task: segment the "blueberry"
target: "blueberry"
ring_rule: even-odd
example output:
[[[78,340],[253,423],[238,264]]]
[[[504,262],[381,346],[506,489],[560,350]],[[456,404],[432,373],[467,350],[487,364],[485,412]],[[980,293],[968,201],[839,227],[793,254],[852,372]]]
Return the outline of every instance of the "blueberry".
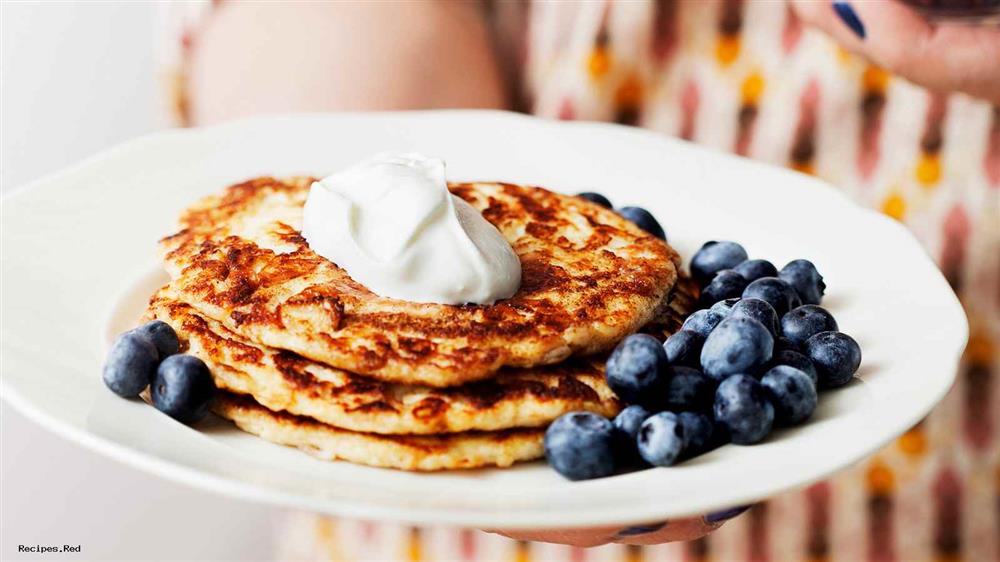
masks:
[[[669,336],[663,345],[666,354],[667,360],[670,365],[676,365],[694,367],[700,367],[700,355],[703,344],[705,340],[704,336],[694,331],[683,329]]]
[[[179,352],[179,340],[177,334],[170,325],[162,321],[154,320],[136,328],[133,331],[149,339],[155,346],[159,354],[159,358],[162,359]]]
[[[632,405],[623,409],[615,418],[612,423],[616,431],[633,442],[637,436],[640,427],[643,421],[654,414],[640,405]]]
[[[672,465],[682,453],[686,444],[684,426],[680,423],[677,415],[670,412],[662,412],[652,416],[643,422],[640,428],[637,440],[638,449],[641,457],[649,464],[663,467]]]
[[[840,332],[828,331],[811,336],[804,344],[806,355],[816,367],[821,388],[833,388],[841,386],[849,382],[860,366],[861,360],[861,349],[855,340],[849,336]]]
[[[603,195],[595,192],[583,192],[578,194],[576,196],[597,204],[601,206],[609,209],[613,207],[611,201]]]
[[[666,235],[662,227],[650,212],[642,208],[638,207],[627,206],[617,209],[618,214],[637,225],[643,230],[661,239],[666,240]]]
[[[730,269],[747,260],[748,256],[744,248],[735,242],[727,241],[709,241],[704,244],[692,258],[690,265],[690,270],[693,277],[700,287],[706,285],[716,273],[724,269]]]
[[[695,312],[686,319],[682,326],[682,330],[688,330],[696,332],[706,338],[725,317],[722,313],[708,309],[703,309]]]
[[[701,291],[699,301],[699,305],[703,308],[708,308],[720,301],[731,298],[739,298],[748,284],[745,278],[734,270],[720,270],[713,278]]]
[[[790,262],[783,267],[778,277],[785,281],[796,290],[802,302],[806,304],[820,304],[826,287],[822,276],[811,261],[799,259]]]
[[[758,321],[768,329],[772,336],[776,336],[780,333],[778,316],[775,310],[768,302],[755,298],[742,299],[735,304],[730,314],[730,317],[747,317]]]
[[[710,411],[713,402],[716,386],[715,381],[697,370],[689,367],[674,367],[672,375],[667,383],[664,404],[665,409],[673,411]]]
[[[615,429],[610,421],[594,413],[588,412],[570,412],[559,417],[548,427],[544,440],[545,453],[548,463],[563,476],[570,480],[583,480],[604,477],[613,473],[615,469]]]
[[[772,367],[782,365],[789,366],[804,372],[810,379],[814,385],[818,385],[818,375],[815,367],[808,357],[797,351],[789,349],[776,350],[770,364]]]
[[[743,374],[738,374],[728,378],[720,384],[716,394],[713,412],[715,422],[725,430],[733,443],[745,445],[758,442],[767,436],[772,427],[775,413],[774,408],[768,399],[763,386],[753,377]]]
[[[783,335],[793,343],[800,346],[812,336],[820,332],[838,330],[838,325],[834,318],[828,311],[817,305],[804,305],[793,309],[782,317],[781,324]]]
[[[708,450],[714,444],[713,437],[713,424],[710,416],[701,413],[691,412],[682,412],[678,414],[678,419],[680,423],[684,428],[684,432],[686,439],[686,445],[684,451],[684,457],[692,457]]]
[[[702,349],[701,362],[704,373],[717,381],[721,381],[730,375],[756,372],[770,360],[773,352],[773,338],[765,326],[756,320],[745,317],[731,317],[720,323],[708,337]]]
[[[801,304],[799,297],[796,291],[784,281],[775,277],[766,277],[755,280],[748,285],[742,294],[742,298],[757,298],[766,301],[773,307],[779,318],[787,312]]]
[[[774,277],[778,276],[778,271],[774,265],[767,260],[761,259],[751,259],[743,262],[735,266],[733,269],[747,280],[748,283],[760,278],[767,277]]]
[[[102,377],[108,388],[118,395],[127,398],[132,398],[137,396],[148,386],[155,376],[159,359],[159,355],[154,344],[148,338],[133,332],[126,332],[118,337],[112,345],[108,353],[103,369]]]
[[[638,452],[636,440],[640,426],[653,413],[638,405],[632,405],[623,409],[615,418],[612,423],[615,431],[615,453],[619,465],[624,466],[637,463],[640,459]]]
[[[606,364],[606,378],[609,386],[621,399],[630,404],[643,404],[655,399],[662,394],[669,368],[666,353],[658,340],[651,336],[643,334],[634,334],[625,338],[610,355]]]
[[[789,366],[783,365],[774,367],[767,372],[761,381],[769,399],[774,408],[776,420],[783,424],[790,425],[801,423],[811,416],[817,405],[817,393],[815,385],[806,373]]]
[[[723,300],[721,300],[712,305],[709,310],[720,313],[724,317],[729,315],[733,307],[741,298],[737,297],[735,298],[730,298]]]
[[[782,336],[778,336],[775,341],[775,346],[774,348],[775,352],[783,350],[789,350],[793,351],[800,352],[800,347],[789,340],[789,339]]]
[[[161,362],[156,372],[156,376],[151,386],[152,403],[159,410],[177,420],[188,424],[196,422],[206,415],[216,388],[208,368],[200,359],[191,355],[171,355]]]

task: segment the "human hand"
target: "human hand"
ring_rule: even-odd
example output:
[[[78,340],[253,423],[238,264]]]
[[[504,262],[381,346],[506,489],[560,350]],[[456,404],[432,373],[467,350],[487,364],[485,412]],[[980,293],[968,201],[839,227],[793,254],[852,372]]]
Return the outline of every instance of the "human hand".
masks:
[[[562,544],[581,547],[592,547],[612,543],[632,545],[652,545],[670,542],[693,540],[704,536],[720,527],[727,521],[743,513],[750,506],[743,506],[710,514],[703,517],[689,518],[625,527],[600,527],[577,529],[552,529],[521,531],[495,530],[487,531],[517,540]]]
[[[938,91],[960,91],[1000,104],[1000,34],[1000,25],[977,25],[955,21],[931,22],[898,0],[865,1],[791,0],[796,13],[803,21],[824,31],[847,49],[867,57],[876,64],[919,85]]]

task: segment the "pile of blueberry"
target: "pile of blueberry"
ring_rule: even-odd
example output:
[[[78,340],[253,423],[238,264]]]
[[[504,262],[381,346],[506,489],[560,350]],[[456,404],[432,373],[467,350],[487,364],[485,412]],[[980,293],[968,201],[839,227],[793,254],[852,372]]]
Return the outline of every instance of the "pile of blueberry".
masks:
[[[153,407],[184,423],[194,423],[205,416],[216,389],[208,368],[200,359],[191,355],[179,354],[179,340],[174,330],[167,324],[161,321],[152,321],[120,335],[111,346],[103,371],[103,381],[114,393],[126,398],[135,398],[149,385]]]
[[[693,256],[690,266],[692,277],[700,287],[699,310],[688,316],[681,329],[662,344],[652,336],[637,333],[624,339],[610,355],[605,368],[608,385],[628,406],[612,421],[591,412],[568,412],[550,425],[545,436],[546,457],[555,470],[572,481],[603,477],[620,470],[648,466],[669,466],[728,442],[745,446],[765,439],[775,424],[789,426],[807,421],[817,406],[817,391],[846,385],[860,366],[861,350],[853,338],[839,331],[834,317],[819,305],[825,290],[823,278],[811,262],[798,258],[779,270],[768,260],[750,259],[742,246],[732,241],[710,241]]]

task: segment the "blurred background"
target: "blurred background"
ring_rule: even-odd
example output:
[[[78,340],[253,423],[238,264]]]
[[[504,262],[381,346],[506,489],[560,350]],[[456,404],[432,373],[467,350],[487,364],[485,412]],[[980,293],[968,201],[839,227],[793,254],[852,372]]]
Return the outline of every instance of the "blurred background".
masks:
[[[216,496],[139,472],[53,435],[29,421],[0,401],[2,501],[0,505],[0,560],[264,560],[272,558],[271,523],[275,516],[269,508]],[[0,92],[2,163],[0,170],[3,193],[46,174],[55,172],[103,149],[166,125],[158,120],[153,41],[156,5],[152,2],[5,2],[0,3],[0,50],[2,54]],[[80,544],[81,554],[43,555],[17,552],[17,544]]]

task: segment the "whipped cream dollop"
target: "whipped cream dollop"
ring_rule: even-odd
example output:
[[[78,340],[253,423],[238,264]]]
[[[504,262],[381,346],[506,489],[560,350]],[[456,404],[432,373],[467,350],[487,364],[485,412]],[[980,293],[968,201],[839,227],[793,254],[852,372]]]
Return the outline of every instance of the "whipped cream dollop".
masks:
[[[521,269],[519,258],[498,230],[473,207],[447,190],[444,161],[412,153],[388,153],[379,155],[313,183],[304,208],[302,234],[313,251],[341,267],[354,279],[380,296],[422,303],[459,304],[490,304],[513,295],[520,285]]]

